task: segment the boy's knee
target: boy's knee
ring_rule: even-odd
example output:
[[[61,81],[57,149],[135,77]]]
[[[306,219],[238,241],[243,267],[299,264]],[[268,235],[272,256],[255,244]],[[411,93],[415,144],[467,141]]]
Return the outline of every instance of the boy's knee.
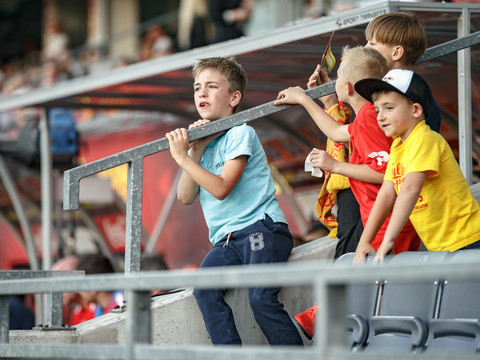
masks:
[[[207,293],[207,290],[204,290],[194,289],[193,292],[194,297],[199,307],[201,308],[206,304],[209,302],[209,297]]]
[[[273,293],[268,291],[265,289],[254,288],[249,290],[249,303],[252,310],[254,314],[260,313],[258,314],[266,313],[273,303],[278,303],[278,299]]]

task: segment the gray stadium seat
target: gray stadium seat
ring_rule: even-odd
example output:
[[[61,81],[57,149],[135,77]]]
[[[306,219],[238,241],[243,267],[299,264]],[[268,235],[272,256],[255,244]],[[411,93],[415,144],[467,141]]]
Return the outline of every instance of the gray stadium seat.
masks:
[[[347,344],[355,351],[363,347],[368,335],[368,320],[375,314],[380,288],[380,282],[376,281],[370,284],[349,285],[346,289],[346,309],[347,317],[346,321],[347,329]],[[352,264],[354,253],[346,253],[340,257],[335,261],[334,265]],[[366,257],[366,262],[371,262],[376,254],[372,253]]]
[[[441,278],[435,281],[405,282],[392,281],[387,279],[384,286],[377,316],[372,317],[369,322],[370,328],[365,351],[372,352],[389,350],[402,353],[423,351],[428,333],[428,321],[434,318],[437,308],[438,299],[441,287]],[[438,260],[448,258],[449,252],[406,252],[397,255],[392,258],[389,263],[407,265],[427,263],[432,260]]]
[[[426,345],[426,353],[433,353],[472,354],[476,354],[480,353],[480,281],[478,279],[445,279],[443,287],[443,291],[439,308],[438,318],[431,320],[429,326],[429,334]],[[464,250],[453,253],[451,257],[453,261],[464,259],[480,259],[480,250]]]

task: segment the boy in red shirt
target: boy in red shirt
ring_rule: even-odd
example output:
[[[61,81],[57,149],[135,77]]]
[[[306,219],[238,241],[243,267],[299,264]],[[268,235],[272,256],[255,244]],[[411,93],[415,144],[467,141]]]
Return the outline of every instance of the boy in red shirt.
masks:
[[[379,127],[376,120],[377,115],[373,105],[357,93],[354,88],[354,84],[359,80],[366,78],[376,78],[381,79],[387,71],[387,63],[384,57],[377,51],[373,49],[359,46],[351,49],[345,48],[342,55],[342,61],[337,72],[336,91],[339,101],[349,104],[353,109],[356,115],[354,122],[347,125],[341,125],[325,111],[299,87],[285,89],[279,93],[274,105],[287,104],[300,104],[305,108],[323,133],[334,142],[340,142],[349,143],[349,163],[336,160],[323,150],[314,150],[309,154],[313,166],[330,173],[338,174],[348,177],[353,192],[360,206],[361,222],[365,224],[375,201],[379,189],[382,183],[388,160],[392,139],[387,137]],[[408,222],[403,229],[395,245],[395,252],[419,250],[420,240],[412,225]],[[372,242],[373,247],[378,248],[382,241],[388,222],[388,218],[384,225]],[[309,338],[313,335],[314,326],[312,321],[312,326],[306,329],[301,326]]]

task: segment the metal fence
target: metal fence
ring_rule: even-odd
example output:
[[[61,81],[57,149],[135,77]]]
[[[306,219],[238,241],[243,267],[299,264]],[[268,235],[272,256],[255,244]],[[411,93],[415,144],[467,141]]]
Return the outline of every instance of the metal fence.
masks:
[[[365,358],[370,359],[395,359],[406,358],[439,359],[443,358],[426,354],[409,354],[381,353],[377,354],[353,353],[345,346],[345,287],[352,284],[367,284],[384,277],[392,281],[410,283],[428,280],[432,282],[440,278],[480,281],[478,252],[474,252],[469,256],[464,256],[462,261],[432,261],[428,264],[403,265],[393,264],[374,265],[370,264],[360,265],[339,264],[333,265],[329,262],[301,262],[289,264],[273,264],[219,269],[203,269],[197,272],[176,270],[127,275],[120,274],[77,276],[3,281],[0,290],[0,314],[8,311],[8,294],[15,294],[72,292],[83,290],[113,291],[123,289],[129,297],[126,307],[126,343],[116,345],[94,344],[8,344],[8,337],[2,336],[0,347],[0,358],[59,359],[224,359],[265,359],[292,360]],[[206,288],[219,287],[232,288],[274,286],[313,286],[316,301],[320,304],[315,338],[312,346],[307,347],[231,346],[199,346],[192,345],[172,346],[152,345],[152,334],[150,289],[187,287]],[[5,329],[5,316],[0,321],[0,329]],[[466,355],[465,359],[478,358]]]

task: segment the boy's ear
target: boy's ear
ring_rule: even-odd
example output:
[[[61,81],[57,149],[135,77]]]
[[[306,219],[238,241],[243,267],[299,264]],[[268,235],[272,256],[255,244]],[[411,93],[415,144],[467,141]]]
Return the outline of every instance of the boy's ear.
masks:
[[[413,103],[412,108],[412,115],[417,119],[425,119],[425,116],[424,111],[422,105],[419,103]]]
[[[349,96],[351,95],[353,90],[354,90],[354,87],[352,83],[347,81],[344,81],[340,83],[339,90],[342,93],[336,94],[339,96]]]
[[[403,46],[399,45],[397,45],[393,47],[392,59],[395,61],[399,61],[403,56],[405,54],[405,50],[404,50]]]
[[[345,83],[345,87],[346,95],[350,96],[355,92],[354,85],[354,84],[348,81],[346,82]]]
[[[242,97],[241,92],[237,90],[231,96],[230,104],[232,107],[236,107],[240,102]]]

